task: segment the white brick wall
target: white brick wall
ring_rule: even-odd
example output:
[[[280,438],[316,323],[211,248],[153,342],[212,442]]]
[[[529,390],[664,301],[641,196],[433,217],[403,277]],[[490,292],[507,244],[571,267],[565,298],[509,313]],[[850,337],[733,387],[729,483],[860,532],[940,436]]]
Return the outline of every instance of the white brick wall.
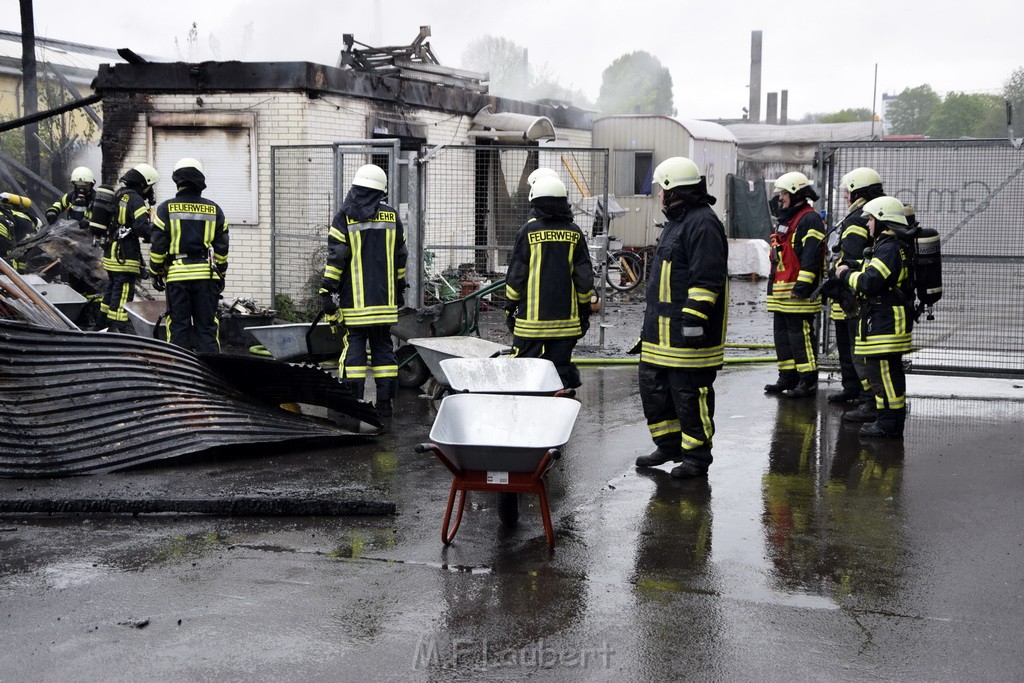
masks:
[[[311,100],[303,93],[255,92],[251,93],[218,93],[204,94],[201,108],[192,94],[156,95],[151,98],[154,112],[246,111],[256,114],[255,142],[256,146],[259,223],[252,225],[231,224],[230,266],[225,298],[245,297],[254,299],[260,305],[271,306],[271,147],[281,145],[305,145],[328,144],[343,140],[366,139],[367,121],[373,110],[369,101],[334,94]],[[413,114],[426,125],[428,144],[467,144],[470,117],[422,110]],[[153,163],[147,140],[147,122],[145,114],[141,114],[133,131],[121,173],[141,162]],[[474,181],[471,162],[466,168],[432,179],[431,189],[435,196],[465,196],[465,188]],[[440,201],[432,201],[427,212],[428,235],[434,211],[447,212],[445,222],[469,226],[468,240],[472,235],[472,206],[463,204],[456,210]],[[576,146],[590,146],[590,132],[559,129],[559,142]],[[170,182],[171,169],[159,169],[165,184]],[[218,189],[209,187],[208,196],[216,201]],[[465,254],[450,254],[455,260],[467,258]]]

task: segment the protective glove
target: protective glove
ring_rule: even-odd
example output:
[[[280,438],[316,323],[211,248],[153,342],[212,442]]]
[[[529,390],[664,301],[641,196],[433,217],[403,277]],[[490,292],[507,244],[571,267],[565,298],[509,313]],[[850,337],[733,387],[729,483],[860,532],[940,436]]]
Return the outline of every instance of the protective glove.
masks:
[[[518,306],[518,302],[510,301],[506,303],[504,309],[506,326],[509,332],[514,334],[514,331]]]
[[[88,220],[84,218],[81,218],[78,223],[81,230],[86,231],[90,229],[90,224]]]
[[[339,309],[338,301],[336,300],[335,295],[329,292],[323,292],[320,294],[321,302],[321,307],[325,315],[331,316],[335,314]]]
[[[48,211],[45,214],[48,224],[52,224],[55,223],[58,217],[58,212]]]
[[[700,348],[706,346],[706,339],[703,325],[696,320],[688,317],[684,317],[682,322],[683,344],[683,348]]]
[[[162,275],[157,273],[152,273],[152,285],[155,291],[160,292],[164,292],[166,288],[166,284]]]
[[[581,330],[583,335],[586,335],[590,328],[591,309],[589,304],[585,304],[579,308],[579,318]]]

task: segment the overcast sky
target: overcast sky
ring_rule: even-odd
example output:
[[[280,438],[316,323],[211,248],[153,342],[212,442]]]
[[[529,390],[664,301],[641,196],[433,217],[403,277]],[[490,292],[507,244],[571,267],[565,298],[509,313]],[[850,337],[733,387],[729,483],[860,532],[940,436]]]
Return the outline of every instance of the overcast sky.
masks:
[[[622,0],[519,0],[515,2],[474,2],[447,0],[186,0],[138,3],[92,2],[74,5],[64,0],[34,0],[35,31],[42,36],[114,48],[124,47],[171,60],[187,56],[187,36],[193,20],[199,27],[196,61],[215,58],[257,61],[307,61],[335,65],[345,32],[370,46],[408,45],[423,24],[431,26],[430,46],[443,65],[457,67],[467,43],[486,34],[504,37],[528,49],[532,66],[547,68],[564,86],[581,90],[596,102],[604,69],[621,54],[646,49],[671,71],[677,114],[683,118],[739,118],[748,102],[751,31],[763,31],[762,118],[766,92],[789,90],[789,119],[798,119],[808,112],[830,112],[849,107],[871,107],[876,61],[878,65],[878,96],[927,83],[941,94],[951,91],[998,94],[1013,70],[1024,65],[1024,3],[1020,0],[899,0],[848,2],[813,0],[783,4],[732,0],[641,2]],[[20,31],[19,13],[13,3],[0,17],[1,29]]]

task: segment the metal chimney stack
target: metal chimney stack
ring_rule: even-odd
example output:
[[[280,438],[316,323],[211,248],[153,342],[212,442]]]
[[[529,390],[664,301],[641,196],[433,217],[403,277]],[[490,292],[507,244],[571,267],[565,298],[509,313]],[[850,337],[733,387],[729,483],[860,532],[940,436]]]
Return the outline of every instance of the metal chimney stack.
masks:
[[[751,60],[749,86],[749,121],[755,123],[760,122],[761,81],[762,71],[762,30],[752,31],[751,48]]]

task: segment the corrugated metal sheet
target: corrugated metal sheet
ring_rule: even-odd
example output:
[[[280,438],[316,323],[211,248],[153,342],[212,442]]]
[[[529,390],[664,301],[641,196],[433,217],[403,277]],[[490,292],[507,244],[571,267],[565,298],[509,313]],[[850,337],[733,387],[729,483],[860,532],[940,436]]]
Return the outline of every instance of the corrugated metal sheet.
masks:
[[[52,476],[108,472],[147,462],[165,459],[226,445],[265,443],[316,438],[362,438],[366,437],[267,405],[287,397],[289,365],[276,363],[273,371],[227,360],[216,373],[195,355],[163,342],[126,335],[53,329],[0,319],[0,477]],[[258,399],[228,384],[229,378],[240,373],[269,372],[271,388]],[[290,383],[316,395],[315,384],[336,385],[328,374],[311,367],[294,369],[304,377]]]

